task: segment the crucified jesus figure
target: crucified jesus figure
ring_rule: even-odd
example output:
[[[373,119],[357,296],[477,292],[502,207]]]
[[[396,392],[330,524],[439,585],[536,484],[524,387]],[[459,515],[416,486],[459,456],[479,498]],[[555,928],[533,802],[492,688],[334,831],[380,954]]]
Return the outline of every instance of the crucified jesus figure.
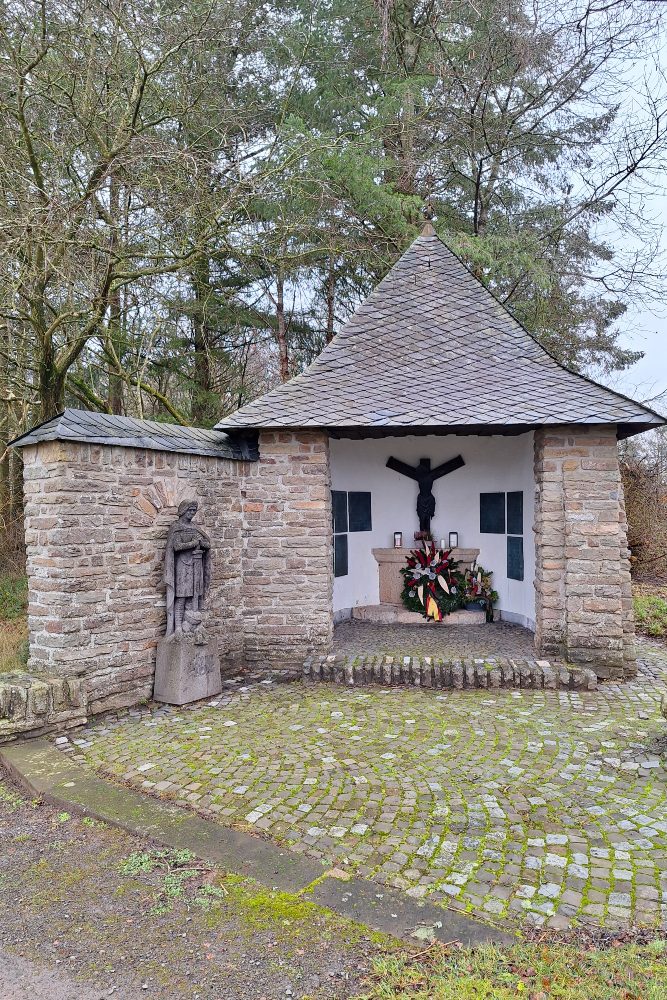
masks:
[[[436,504],[432,489],[434,481],[448,474],[465,465],[464,459],[460,455],[432,469],[430,459],[422,457],[416,467],[411,466],[406,463],[391,457],[385,462],[387,467],[418,482],[419,489],[416,508],[421,532],[430,532],[430,523],[435,511]]]

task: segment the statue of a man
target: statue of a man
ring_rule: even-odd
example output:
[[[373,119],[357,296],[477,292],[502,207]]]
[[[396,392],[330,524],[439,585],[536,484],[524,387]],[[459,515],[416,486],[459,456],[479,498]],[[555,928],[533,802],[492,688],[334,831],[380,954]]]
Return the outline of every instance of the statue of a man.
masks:
[[[178,518],[170,528],[167,539],[164,574],[167,599],[167,621],[166,636],[182,632],[185,611],[199,612],[203,600],[207,595],[210,583],[210,538],[202,529],[192,523],[199,506],[195,500],[185,500],[178,506]]]

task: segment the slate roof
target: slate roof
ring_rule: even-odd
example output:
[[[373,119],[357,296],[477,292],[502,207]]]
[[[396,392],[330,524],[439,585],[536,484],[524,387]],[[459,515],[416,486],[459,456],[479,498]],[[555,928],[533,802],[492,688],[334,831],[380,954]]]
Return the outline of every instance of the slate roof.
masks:
[[[240,460],[255,460],[257,456],[256,448],[241,437],[230,440],[228,435],[220,431],[195,428],[68,408],[62,413],[32,429],[10,443],[15,447],[23,447],[41,442],[54,440],[113,445],[176,453],[203,455]]]
[[[443,243],[429,224],[339,333],[305,372],[218,422],[219,429],[304,428],[353,429],[417,433],[426,428],[474,433],[476,428],[516,430],[547,424],[619,424],[619,434],[626,436],[665,422],[659,414],[562,366],[543,349]]]

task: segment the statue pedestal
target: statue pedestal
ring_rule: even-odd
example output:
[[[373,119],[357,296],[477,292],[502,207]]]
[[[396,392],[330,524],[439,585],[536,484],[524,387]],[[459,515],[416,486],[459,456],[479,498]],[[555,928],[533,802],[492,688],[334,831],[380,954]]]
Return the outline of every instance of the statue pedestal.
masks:
[[[219,655],[211,642],[195,643],[192,636],[180,635],[161,639],[158,644],[153,698],[157,701],[177,705],[181,705],[209,698],[220,693],[222,686]]]
[[[379,572],[379,599],[381,605],[394,605],[402,608],[401,594],[403,587],[403,578],[399,571],[406,566],[406,559],[411,549],[404,547],[400,548],[372,549],[373,554],[378,564]],[[469,567],[479,555],[479,548],[456,548],[452,550],[452,558],[459,563],[462,570]]]

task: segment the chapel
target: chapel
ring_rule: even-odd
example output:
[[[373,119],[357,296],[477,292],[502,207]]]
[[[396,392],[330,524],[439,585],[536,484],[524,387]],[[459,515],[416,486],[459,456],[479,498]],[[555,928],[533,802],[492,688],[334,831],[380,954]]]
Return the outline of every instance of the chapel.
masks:
[[[327,440],[333,504],[333,620],[397,599],[398,576],[383,564],[403,562],[403,553],[385,551],[397,530],[410,548],[415,527],[414,482],[391,471],[392,460],[415,465],[424,457],[434,467],[460,458],[457,469],[432,484],[437,503],[432,536],[449,544],[450,531],[463,561],[476,558],[492,570],[500,617],[534,630],[539,651],[582,662],[631,660],[630,590],[625,518],[615,442],[664,422],[657,413],[562,366],[546,352],[437,237],[430,221],[423,231],[335,339],[304,373],[236,412],[216,425],[230,433],[316,429]]]
[[[84,678],[91,712],[131,703],[150,695],[157,639],[164,633],[166,616],[161,567],[169,524],[178,505],[191,497],[199,503],[198,519],[211,538],[211,591],[208,603],[209,626],[225,663],[289,664],[330,648],[334,625],[352,616],[380,623],[401,621],[400,570],[410,549],[430,536],[466,564],[478,562],[493,573],[496,617],[532,631],[536,653],[592,667],[600,678],[622,678],[635,673],[629,553],[617,442],[666,422],[658,413],[559,364],[510,314],[442,242],[430,222],[340,332],[305,371],[205,430],[70,409],[17,439],[24,456],[31,667]],[[430,628],[453,627],[448,617]]]

